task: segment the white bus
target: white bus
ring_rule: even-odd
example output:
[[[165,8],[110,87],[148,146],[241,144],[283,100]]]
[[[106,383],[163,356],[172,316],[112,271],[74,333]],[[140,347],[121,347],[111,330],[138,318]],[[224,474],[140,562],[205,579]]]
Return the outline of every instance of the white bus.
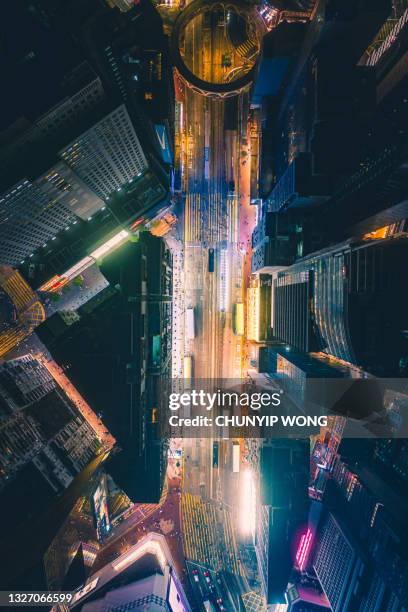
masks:
[[[194,313],[194,309],[193,307],[189,307],[186,311],[186,329],[187,339],[191,340],[195,338],[195,328]]]

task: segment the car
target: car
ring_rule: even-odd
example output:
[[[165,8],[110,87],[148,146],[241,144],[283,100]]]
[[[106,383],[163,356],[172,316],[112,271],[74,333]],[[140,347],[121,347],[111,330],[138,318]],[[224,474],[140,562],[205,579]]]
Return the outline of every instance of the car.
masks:
[[[221,64],[223,68],[227,68],[231,67],[232,63],[231,55],[226,53],[224,54],[222,54]]]
[[[193,576],[195,582],[199,582],[198,570],[194,569],[192,572]]]
[[[210,575],[208,571],[204,571],[204,576],[207,583],[210,584],[211,582],[211,580]]]
[[[226,610],[224,606],[223,607],[223,602],[222,598],[217,598],[217,600],[216,600],[218,605],[221,612],[224,612]]]

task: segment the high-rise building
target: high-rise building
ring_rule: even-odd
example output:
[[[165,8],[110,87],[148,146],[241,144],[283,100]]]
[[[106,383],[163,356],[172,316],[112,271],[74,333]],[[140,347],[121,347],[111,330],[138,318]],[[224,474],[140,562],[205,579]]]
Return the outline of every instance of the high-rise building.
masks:
[[[272,277],[268,275],[252,275],[250,283],[247,292],[247,339],[257,342],[266,341],[270,339],[272,330],[271,327],[271,303]]]
[[[400,282],[408,247],[406,236],[402,234],[398,237],[374,240],[350,241],[319,252],[301,260],[277,275],[274,287],[273,302],[274,322],[273,327],[275,337],[303,352],[320,351],[373,373],[387,375],[398,375],[408,351],[405,333],[408,325],[406,304],[408,296]]]
[[[375,107],[375,80],[373,72],[357,64],[365,47],[377,32],[389,12],[389,0],[374,3],[364,2],[352,10],[333,2],[318,6],[308,25],[281,23],[270,32],[266,50],[265,69],[269,67],[268,81],[262,74],[258,88],[261,92],[264,83],[268,82],[262,103],[266,111],[265,134],[272,146],[271,152],[266,145],[266,168],[273,170],[272,190],[264,194],[271,210],[276,212],[301,207],[319,206],[327,202],[334,190],[338,179],[358,168],[360,135],[364,129],[365,115]],[[330,147],[329,140],[335,134],[337,147]],[[283,74],[287,82],[284,88],[279,87]],[[293,41],[298,41],[298,48],[293,48]],[[303,45],[299,52],[299,39]],[[353,141],[352,151],[349,145]]]
[[[264,595],[268,604],[284,602],[284,596],[295,559],[295,551],[298,544],[299,532],[307,523],[308,508],[309,448],[309,440],[272,440],[264,443],[261,449],[259,473],[259,498],[257,504],[255,547]]]
[[[158,154],[153,159],[145,137],[142,145],[139,139],[142,128],[135,112],[131,118],[127,107],[107,98],[100,79],[85,61],[63,77],[59,92],[60,97],[57,103],[32,119],[19,121],[0,135],[3,142],[2,165],[7,171],[1,184],[5,187],[0,197],[0,262],[15,266],[22,266],[23,273],[37,286],[68,269],[102,242],[105,235],[109,240],[122,223],[130,225],[147,214],[157,214],[168,193],[169,180],[166,169],[156,160],[160,158],[159,144],[152,126],[153,139],[157,146],[151,149]],[[74,231],[60,240],[61,235],[78,223],[84,231],[94,235],[84,242],[83,234],[71,253],[69,237],[75,240]],[[125,200],[111,197],[112,214],[108,228],[105,221],[109,211],[94,219],[96,212],[106,209],[106,199],[120,191]],[[93,234],[99,219],[103,222],[97,237]],[[94,218],[92,226],[82,223]],[[78,249],[78,244],[86,245],[86,249]],[[64,270],[64,260],[70,262]],[[117,221],[119,209],[121,221]]]
[[[349,369],[338,365],[328,363],[314,355],[297,351],[288,346],[276,344],[268,347],[260,347],[258,355],[258,369],[260,373],[266,373],[273,377],[276,382],[287,394],[293,404],[303,412],[312,406],[330,408],[328,391],[323,380],[317,385],[315,379],[331,379],[344,377],[350,375]],[[308,385],[309,379],[313,380],[312,385]]]
[[[56,133],[67,128],[74,128],[76,123],[83,117],[90,113],[105,99],[106,95],[100,77],[93,71],[88,62],[83,62],[63,77],[61,87],[62,91],[66,93],[65,97],[35,120],[35,125],[45,137]]]
[[[330,604],[331,609],[337,612],[345,609],[358,611],[378,609],[385,610],[406,610],[406,582],[407,568],[406,559],[402,559],[395,551],[393,556],[387,546],[393,547],[393,536],[385,531],[383,537],[377,533],[377,550],[371,547],[370,553],[354,536],[347,525],[333,514],[329,512],[320,526],[313,558],[313,567]],[[371,530],[375,521],[375,515],[383,509],[382,504],[376,504],[371,518],[366,525],[366,530]],[[392,566],[386,565],[383,553],[392,558]],[[360,524],[360,517],[355,517]]]
[[[99,258],[119,245],[137,228],[140,223],[151,218],[167,207],[168,179],[162,168],[149,163],[141,146],[126,107],[121,105],[90,128],[60,152],[62,160],[35,181],[32,189],[30,181],[24,182],[20,190],[17,185],[4,200],[5,204],[13,197],[19,205],[12,216],[8,206],[4,211],[4,223],[0,230],[5,234],[4,259],[18,266],[33,286],[47,291],[70,280]],[[27,201],[33,213],[26,219]]]
[[[125,105],[121,105],[89,129],[63,148],[60,152],[60,156],[75,173],[100,197],[106,199],[113,192],[117,191],[142,174],[148,167],[147,161],[131,121]]]
[[[57,384],[45,366],[30,355],[26,356],[9,361],[0,366],[0,445],[1,449],[0,470],[0,485],[4,502],[1,509],[2,517],[10,526],[22,523],[27,515],[33,517],[42,511],[70,485],[74,479],[103,448],[96,433],[79,412],[74,404]]]
[[[264,186],[261,194],[269,212],[295,211],[312,221],[301,237],[292,230],[288,233],[293,242],[297,237],[299,252],[289,250],[290,242],[279,244],[280,254],[299,257],[322,246],[386,227],[403,223],[408,216],[406,203],[407,161],[406,129],[408,108],[406,102],[407,72],[408,19],[405,4],[395,0],[383,0],[376,2],[363,2],[353,7],[330,2],[318,6],[310,23],[305,28],[307,32],[301,52],[294,53],[283,41],[285,28],[292,28],[294,35],[299,25],[281,23],[268,34],[254,102],[261,105],[265,116],[263,146]],[[272,258],[278,263],[274,238],[267,243],[262,235],[255,235],[253,271],[260,269]],[[286,81],[285,87],[279,87],[283,74]]]
[[[290,585],[286,593],[287,605],[285,612],[323,612],[326,610],[330,609],[330,605],[324,593],[310,585],[299,583]]]
[[[50,207],[51,199],[38,184],[33,184],[27,180],[23,180],[1,196],[2,214],[1,262],[8,264],[16,265],[42,244],[46,242],[67,225],[73,222],[75,218],[66,208],[56,205],[54,209]]]
[[[408,441],[404,438],[399,438],[395,439],[389,438],[379,439],[376,443],[376,458],[378,462],[394,479],[399,479],[401,485],[405,486],[408,481]],[[404,398],[402,414],[402,419],[397,420],[399,426],[402,420],[405,420],[407,402],[407,398]],[[394,405],[392,406],[390,412],[393,412]]]
[[[78,218],[87,219],[103,206],[103,202],[63,163],[58,163],[34,182],[24,179],[1,195],[0,202],[1,209],[0,232],[1,237],[0,256],[0,261],[5,264],[16,266],[20,265],[38,249],[43,247],[59,233],[75,223]]]
[[[337,187],[332,198],[322,210],[323,215],[327,221],[328,235],[339,237],[339,229],[346,227],[345,236],[352,236],[362,234],[388,226],[398,225],[408,217],[408,211],[406,203],[407,163],[407,133],[406,129],[408,114],[406,91],[408,79],[408,11],[406,3],[395,0],[391,1],[392,8],[375,37],[369,41],[360,62],[366,69],[370,68],[375,77],[377,107],[367,122],[366,133],[363,140],[364,146],[359,168]]]
[[[158,434],[158,417],[163,396],[161,386],[171,375],[171,330],[172,256],[163,240],[143,232],[137,242],[130,242],[119,250],[114,258],[102,263],[101,270],[110,283],[108,287],[78,309],[78,320],[68,321],[59,314],[54,315],[38,328],[38,334],[50,351],[91,405],[101,412],[104,421],[115,436],[122,450],[111,459],[109,470],[117,484],[135,501],[159,501],[165,471],[166,449]]]
[[[332,469],[326,485],[321,506],[320,520],[312,521],[309,526],[313,537],[311,551],[304,567],[313,567],[333,610],[405,610],[408,600],[407,582],[408,570],[408,559],[406,553],[407,506],[403,492],[405,488],[403,471],[396,469],[397,463],[387,464],[381,458],[385,440],[364,441],[352,439],[343,439],[332,463]]]
[[[363,572],[364,568],[363,560],[355,548],[342,527],[332,514],[329,513],[320,530],[316,554],[313,562],[313,566],[332,608],[335,612],[348,609],[358,609],[356,605],[359,595],[356,595],[359,579]]]
[[[273,311],[274,315],[273,328],[276,338],[289,344],[301,351],[307,352],[317,350],[318,346],[313,328],[312,309],[313,272],[307,269],[300,271],[291,267],[285,273],[280,273],[274,281],[273,298]]]
[[[300,215],[295,215],[292,210],[285,213],[279,213],[268,211],[268,204],[260,204],[258,207],[257,224],[252,235],[252,251],[251,268],[253,273],[271,273],[276,270],[294,263],[296,257],[302,254],[302,221]]]
[[[92,69],[88,62],[83,62],[64,75],[58,87],[57,100],[53,98],[49,99],[47,107],[32,117],[32,109],[28,107],[26,113],[31,119],[20,117],[0,133],[1,152],[0,158],[2,162],[1,175],[1,183],[9,186],[11,181],[15,183],[21,178],[21,167],[30,178],[43,173],[47,166],[52,164],[55,159],[55,147],[64,143],[69,137],[69,133],[78,129],[78,125],[91,121],[93,112],[99,114],[99,109],[106,101],[106,95],[100,78]]]
[[[165,536],[154,533],[149,533],[127,551],[119,556],[111,563],[106,564],[88,577],[85,584],[80,586],[74,593],[70,608],[77,611],[88,612],[101,612],[106,609],[125,610],[139,608],[157,611],[164,610],[171,610],[175,612],[190,612],[191,609],[176,569],[175,563],[166,540]]]
[[[165,125],[171,132],[174,115],[172,68],[169,55],[169,45],[167,37],[163,30],[163,23],[156,7],[152,4],[122,0],[110,0],[109,4],[115,3],[122,11],[101,8],[90,17],[83,25],[81,32],[85,47],[109,91],[115,98],[128,104],[136,109],[139,115],[140,128],[152,137],[150,146],[158,144],[156,135],[149,123]]]

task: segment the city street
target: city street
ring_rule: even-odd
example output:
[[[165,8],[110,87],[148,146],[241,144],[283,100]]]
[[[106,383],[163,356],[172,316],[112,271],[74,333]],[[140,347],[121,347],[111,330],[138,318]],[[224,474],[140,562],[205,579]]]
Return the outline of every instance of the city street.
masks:
[[[408,612],[408,292],[406,288],[408,236],[408,0],[97,0],[15,1],[2,6],[2,115],[0,163],[0,502],[2,566],[0,608],[37,607],[55,612],[155,612]]]
[[[236,335],[235,304],[245,304],[245,292],[250,277],[251,236],[255,223],[255,208],[250,203],[251,159],[257,160],[258,151],[251,152],[248,122],[248,94],[243,92],[229,100],[205,96],[184,85],[183,92],[182,159],[185,170],[184,247],[184,270],[185,310],[194,308],[194,336],[186,334],[184,353],[192,358],[193,386],[197,389],[217,390],[226,379],[239,384],[244,374],[248,352],[242,335]],[[231,593],[247,593],[250,589],[240,567],[237,540],[239,535],[240,483],[239,474],[232,474],[232,440],[218,440],[219,456],[214,464],[214,438],[183,439],[182,524],[184,555],[195,595],[203,601],[222,599],[218,609],[239,609],[239,602],[232,599]],[[208,29],[209,20],[202,29],[198,18],[191,21],[185,31],[184,54],[193,73],[211,82],[223,82],[222,58],[223,28],[213,23],[213,31]],[[214,253],[214,263],[210,264],[210,248]]]

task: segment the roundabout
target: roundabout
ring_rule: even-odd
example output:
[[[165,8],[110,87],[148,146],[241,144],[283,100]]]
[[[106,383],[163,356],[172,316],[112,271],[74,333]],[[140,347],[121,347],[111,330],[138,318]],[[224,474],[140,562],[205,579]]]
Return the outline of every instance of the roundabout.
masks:
[[[239,93],[249,87],[256,72],[262,44],[263,24],[253,6],[243,1],[231,3],[229,2],[194,0],[179,15],[174,25],[171,40],[171,47],[174,64],[179,74],[189,87],[202,94],[212,97],[224,98]]]

